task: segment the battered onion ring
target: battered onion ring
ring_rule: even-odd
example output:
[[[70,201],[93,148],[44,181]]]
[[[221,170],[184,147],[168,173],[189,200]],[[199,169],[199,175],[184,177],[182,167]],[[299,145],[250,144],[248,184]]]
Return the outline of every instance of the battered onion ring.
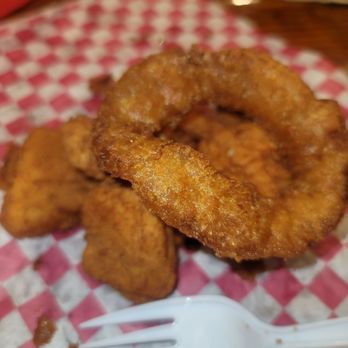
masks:
[[[180,51],[168,52],[152,56],[128,70],[118,82],[114,83],[100,109],[94,131],[94,149],[101,168],[132,183],[135,190],[151,210],[165,222],[213,249],[218,256],[238,259],[258,259],[268,257],[291,257],[303,251],[311,243],[321,240],[329,230],[335,227],[342,213],[346,191],[347,145],[347,134],[336,102],[316,100],[310,89],[292,72],[266,55],[251,50],[237,49],[222,52]],[[292,183],[280,199],[271,200],[260,197],[255,188],[238,177],[227,178],[216,171],[202,155],[188,146],[154,137],[166,126],[175,127],[183,114],[190,110],[191,106],[202,102],[215,104],[226,109],[240,111],[251,116],[277,137],[292,169]]]

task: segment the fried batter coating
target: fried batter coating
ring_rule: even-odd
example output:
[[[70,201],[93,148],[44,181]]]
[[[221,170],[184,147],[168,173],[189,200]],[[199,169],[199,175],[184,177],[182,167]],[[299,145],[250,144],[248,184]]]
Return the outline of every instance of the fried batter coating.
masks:
[[[0,176],[0,188],[4,190],[7,190],[11,185],[14,179],[15,175],[16,168],[19,156],[20,156],[20,146],[16,144],[12,143],[10,146],[8,151],[4,159],[3,166],[1,167]]]
[[[80,210],[86,194],[94,184],[79,173],[70,165],[66,157],[60,130],[44,128],[37,128],[32,131],[21,148],[16,163],[15,174],[5,196],[1,214],[1,222],[10,233],[16,237],[29,237],[42,235],[57,230],[64,230],[78,225],[80,220]]]
[[[126,297],[135,302],[143,302],[161,298],[167,296],[174,288],[176,281],[176,249],[172,230],[166,226],[145,207],[136,193],[130,188],[120,186],[112,182],[105,182],[91,191],[88,195],[83,207],[83,224],[86,229],[87,246],[84,252],[82,264],[86,272],[95,278],[110,285],[119,291]]]
[[[290,182],[290,176],[289,171],[281,164],[281,158],[276,141],[270,135],[254,122],[247,121],[243,122],[238,117],[223,113],[211,113],[191,112],[185,118],[180,127],[189,134],[200,139],[197,149],[206,156],[212,165],[219,171],[229,177],[236,175],[245,176],[246,180],[255,185],[261,195],[267,197],[274,197],[283,192]]]
[[[68,159],[73,166],[81,171],[88,176],[95,179],[100,180],[105,178],[105,174],[98,168],[96,160],[91,148],[91,143],[92,121],[90,118],[81,115],[67,121],[62,127],[63,139],[64,147],[65,147]]]
[[[116,177],[120,177],[131,182],[134,189],[149,208],[167,224],[194,238],[213,249],[218,256],[234,258],[238,260],[272,257],[292,257],[304,251],[310,245],[321,240],[338,223],[343,211],[346,194],[348,155],[348,137],[340,111],[335,102],[317,100],[311,91],[296,74],[273,60],[267,55],[250,50],[236,49],[218,52],[204,52],[192,50],[187,53],[180,51],[166,52],[149,57],[139,64],[132,67],[110,89],[99,111],[95,126],[93,143],[99,166]],[[290,169],[292,177],[291,182],[280,197],[271,199],[261,196],[258,191],[241,176],[232,175],[228,178],[215,170],[205,157],[190,147],[154,136],[166,127],[175,127],[183,116],[197,103],[212,103],[226,110],[236,110],[250,116],[275,136]]]

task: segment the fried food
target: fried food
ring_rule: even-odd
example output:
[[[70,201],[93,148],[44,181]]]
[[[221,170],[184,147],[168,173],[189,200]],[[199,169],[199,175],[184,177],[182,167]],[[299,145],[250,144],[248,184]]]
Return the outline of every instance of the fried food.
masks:
[[[113,182],[105,182],[91,191],[88,195],[83,208],[83,224],[86,230],[87,245],[83,255],[82,265],[86,272],[95,278],[110,285],[121,292],[127,298],[135,302],[142,302],[162,298],[173,291],[176,281],[176,251],[173,232],[170,228],[166,226],[145,207],[138,196],[131,188],[119,186]]]
[[[347,135],[339,108],[335,102],[317,100],[310,89],[291,71],[273,60],[267,55],[250,50],[237,49],[218,52],[205,52],[193,50],[186,53],[179,50],[166,52],[149,57],[139,64],[132,67],[110,88],[100,109],[94,131],[93,144],[99,167],[117,177],[130,181],[134,189],[149,208],[167,224],[194,238],[213,249],[218,256],[238,259],[257,259],[269,257],[292,257],[302,252],[311,244],[319,241],[338,223],[343,211],[346,192],[346,173],[348,160]],[[175,128],[183,114],[187,112],[197,103],[212,103],[226,110],[237,110],[251,117],[275,137],[291,171],[291,182],[280,197],[270,199],[264,197],[241,175],[231,175],[227,177],[217,171],[203,155],[188,146],[154,136],[167,127]]]
[[[199,139],[197,149],[204,154],[213,166],[220,172],[229,177],[237,175],[242,176],[244,175],[246,180],[254,184],[261,195],[267,197],[274,197],[282,193],[289,184],[291,179],[289,171],[284,166],[281,162],[281,157],[275,139],[255,122],[243,121],[239,118],[230,114],[224,113],[204,113],[195,111],[188,114],[184,119],[180,126],[188,134]]]
[[[49,318],[45,315],[43,315],[39,317],[37,321],[37,325],[34,332],[33,341],[36,347],[40,347],[40,346],[48,344],[51,340],[57,329],[56,324]]]
[[[106,180],[88,194],[83,209],[83,225],[86,230],[87,245],[83,257],[83,266],[87,273],[97,279],[110,285],[121,292],[126,297],[135,302],[143,302],[164,297],[172,291],[176,281],[176,256],[175,245],[176,241],[172,230],[161,222],[147,210],[131,188],[122,187],[113,181]],[[70,163],[87,175],[101,181],[106,178],[105,174],[99,170],[91,148],[92,120],[84,116],[79,116],[66,122],[62,127],[64,144]]]
[[[12,143],[9,147],[8,151],[4,159],[3,165],[0,170],[0,188],[4,190],[7,190],[11,185],[14,179],[15,173],[16,168],[20,152],[20,146],[16,144]]]
[[[81,171],[86,175],[97,180],[101,180],[105,178],[105,174],[98,168],[96,160],[91,148],[92,120],[85,116],[81,115],[67,121],[62,127],[63,141],[68,159],[73,166]]]
[[[31,132],[16,156],[15,169],[11,169],[11,183],[6,192],[1,214],[1,222],[8,231],[17,238],[43,235],[56,230],[64,230],[78,225],[80,221],[80,210],[86,194],[95,184],[87,179],[70,165],[66,157],[60,130],[44,128],[37,128]]]

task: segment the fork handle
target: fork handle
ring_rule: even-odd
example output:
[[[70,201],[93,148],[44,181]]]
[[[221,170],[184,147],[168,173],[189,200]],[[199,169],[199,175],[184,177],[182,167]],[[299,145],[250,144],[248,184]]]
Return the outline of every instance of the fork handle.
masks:
[[[278,346],[282,348],[329,348],[348,347],[348,317],[343,318],[333,319],[310,324],[296,325],[285,327],[279,327],[274,330],[272,339],[273,341],[273,346]]]

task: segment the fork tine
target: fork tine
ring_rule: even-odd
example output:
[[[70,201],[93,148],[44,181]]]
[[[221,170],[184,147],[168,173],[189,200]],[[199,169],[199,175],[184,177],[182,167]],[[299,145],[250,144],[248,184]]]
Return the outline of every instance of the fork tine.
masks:
[[[80,345],[80,348],[92,348],[111,347],[123,345],[127,344],[148,343],[152,342],[171,341],[176,341],[175,329],[173,324],[166,324],[141,330],[122,335],[93,342],[87,343]]]
[[[89,320],[80,324],[80,328],[88,328],[111,324],[136,323],[153,321],[164,320],[168,320],[173,319],[175,306],[176,303],[179,303],[178,299],[170,299],[168,300],[162,300],[136,306],[135,306],[111,313]]]

